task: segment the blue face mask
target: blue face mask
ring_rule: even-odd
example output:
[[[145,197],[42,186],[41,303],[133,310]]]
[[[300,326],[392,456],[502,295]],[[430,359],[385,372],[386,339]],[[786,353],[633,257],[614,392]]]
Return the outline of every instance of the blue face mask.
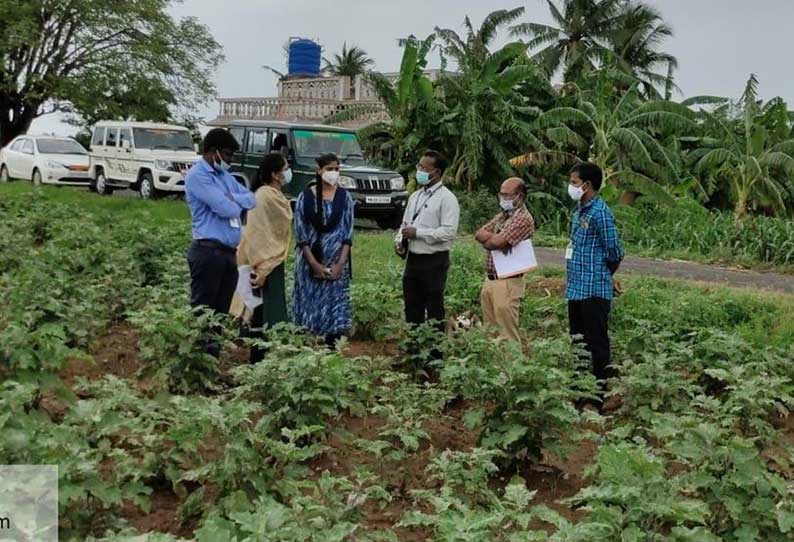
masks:
[[[216,152],[216,157],[218,161],[215,165],[217,170],[222,171],[230,171],[231,169],[231,165],[224,161],[223,157],[222,156],[219,152]]]
[[[428,172],[421,170],[417,170],[416,177],[417,183],[421,186],[426,186],[430,181],[430,175]]]

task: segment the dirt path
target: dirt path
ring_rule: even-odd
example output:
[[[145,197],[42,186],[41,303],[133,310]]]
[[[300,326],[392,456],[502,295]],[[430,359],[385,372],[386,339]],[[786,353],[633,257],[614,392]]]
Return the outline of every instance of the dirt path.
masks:
[[[620,272],[630,274],[655,276],[665,278],[679,279],[742,288],[773,291],[794,294],[794,276],[780,274],[741,270],[680,261],[668,261],[645,258],[628,257],[623,263]],[[539,263],[543,265],[557,265],[562,266],[564,262],[564,250],[537,247],[536,251]]]

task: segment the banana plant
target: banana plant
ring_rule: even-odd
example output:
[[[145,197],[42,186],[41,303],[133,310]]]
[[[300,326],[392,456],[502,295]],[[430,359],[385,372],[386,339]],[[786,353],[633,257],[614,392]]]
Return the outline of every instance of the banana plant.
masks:
[[[513,160],[514,165],[530,165],[541,162],[546,157],[588,160],[598,165],[604,171],[604,180],[624,192],[624,201],[632,202],[637,192],[659,203],[671,204],[675,201],[668,188],[687,182],[689,177],[678,164],[675,154],[677,136],[692,134],[696,128],[695,113],[683,104],[664,100],[647,102],[642,99],[639,82],[635,80],[624,94],[617,92],[628,76],[605,68],[596,73],[583,84],[584,88],[575,87],[574,104],[553,108],[540,115],[536,123],[551,143],[552,152],[530,152]]]
[[[770,207],[776,214],[786,214],[786,202],[794,200],[794,132],[787,106],[779,97],[762,104],[758,98],[758,79],[751,74],[739,103],[740,110],[737,120],[730,119],[729,106],[725,105],[713,112],[704,111],[706,136],[696,140],[700,147],[691,154],[697,173],[714,180],[718,185],[723,184],[733,198],[735,218],[740,220],[753,210]]]
[[[388,164],[405,175],[410,172],[418,159],[416,153],[427,147],[437,147],[441,144],[437,130],[438,120],[443,113],[443,105],[436,97],[433,82],[426,76],[427,57],[433,47],[435,37],[431,36],[424,40],[412,38],[401,41],[404,50],[398,79],[393,82],[381,73],[369,72],[365,77],[372,86],[382,105],[367,103],[356,104],[344,111],[332,115],[325,119],[326,124],[355,121],[368,123],[359,132],[359,136],[372,157]],[[385,115],[386,119],[372,120]]]
[[[451,169],[455,182],[466,185],[471,192],[477,183],[489,180],[500,181],[507,175],[514,174],[508,159],[525,144],[541,145],[534,133],[532,122],[540,113],[539,105],[548,105],[543,100],[552,96],[550,84],[540,68],[527,57],[528,45],[520,42],[510,43],[492,53],[489,48],[499,28],[514,21],[524,13],[523,8],[509,10],[501,10],[490,13],[479,28],[475,29],[467,17],[464,22],[467,34],[463,37],[451,29],[436,29],[446,55],[455,60],[459,70],[442,81],[443,94],[450,112],[441,120],[452,144],[450,153],[453,157]]]

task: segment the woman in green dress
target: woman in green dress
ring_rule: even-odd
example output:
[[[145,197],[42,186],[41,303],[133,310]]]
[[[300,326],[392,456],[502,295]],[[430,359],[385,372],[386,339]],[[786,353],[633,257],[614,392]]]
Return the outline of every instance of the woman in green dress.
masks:
[[[261,333],[261,329],[289,320],[286,302],[285,275],[284,263],[289,253],[293,216],[289,201],[282,192],[282,188],[291,181],[292,173],[286,160],[280,152],[265,155],[260,165],[257,177],[252,184],[256,199],[256,207],[247,213],[246,222],[237,252],[237,266],[248,265],[252,268],[251,282],[254,294],[262,298],[263,303],[250,312],[236,295],[231,312],[245,321],[250,321],[250,328],[255,333]],[[251,351],[251,363],[260,362],[264,355],[263,350],[255,346]]]

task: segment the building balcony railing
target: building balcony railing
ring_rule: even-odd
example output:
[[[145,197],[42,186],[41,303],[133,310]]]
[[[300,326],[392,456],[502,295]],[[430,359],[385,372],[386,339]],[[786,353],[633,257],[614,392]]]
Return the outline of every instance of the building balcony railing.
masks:
[[[219,120],[230,119],[255,119],[323,122],[342,112],[354,109],[356,114],[351,114],[349,119],[332,122],[336,125],[359,126],[389,119],[383,104],[379,100],[374,89],[362,75],[352,78],[344,76],[289,79],[278,82],[278,97],[221,98]],[[426,75],[433,81],[443,73],[438,70],[427,70]],[[399,79],[399,73],[385,73],[385,77],[394,83]]]
[[[221,98],[219,115],[220,119],[272,120],[324,122],[345,111],[352,109],[357,111],[348,119],[341,120],[335,124],[355,126],[388,119],[384,105],[376,100],[366,101],[296,98],[254,98]]]

